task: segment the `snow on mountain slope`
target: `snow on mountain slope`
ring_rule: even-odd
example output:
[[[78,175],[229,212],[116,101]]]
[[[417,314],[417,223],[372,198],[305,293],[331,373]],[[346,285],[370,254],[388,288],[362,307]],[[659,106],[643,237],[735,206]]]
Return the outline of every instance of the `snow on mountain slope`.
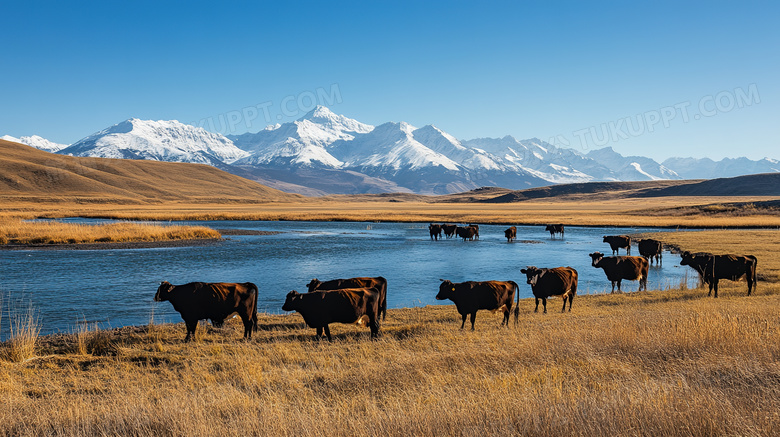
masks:
[[[23,136],[18,138],[8,135],[3,135],[0,139],[25,144],[36,148],[42,150],[54,153],[67,147],[68,145],[56,143],[36,135],[28,136]]]
[[[591,151],[586,156],[590,158],[611,170],[617,180],[627,181],[642,180],[677,179],[682,179],[678,174],[664,166],[649,158],[638,156],[624,156],[616,152],[610,147],[600,149]]]
[[[734,159],[726,158],[720,161],[714,161],[708,158],[669,158],[661,164],[673,170],[685,179],[709,179],[725,177],[733,177],[751,174],[780,172],[780,164],[776,159],[765,158],[755,161],[743,157]]]
[[[230,140],[219,134],[211,133],[202,128],[184,124],[174,120],[168,121],[141,120],[132,118],[93,134],[60,151],[59,153],[69,155],[113,158],[142,159],[165,161],[199,163],[214,165],[233,162],[249,154],[237,148]]]
[[[374,127],[332,112],[326,107],[318,106],[297,121],[269,127],[257,133],[248,133],[236,136],[228,136],[240,148],[252,154],[236,163],[239,164],[251,165],[264,164],[303,165],[321,165],[334,168],[342,167],[342,163],[328,152],[327,147],[338,140],[350,141],[357,135],[371,132]]]
[[[446,156],[427,147],[415,139],[414,133],[417,129],[405,122],[396,123],[389,122],[376,127],[370,132],[355,136],[352,140],[343,140],[333,143],[330,149],[332,154],[344,163],[344,168],[364,168],[368,167],[387,168],[395,170],[406,169],[417,169],[425,167],[441,167],[446,170],[457,171],[461,168],[459,164]]]

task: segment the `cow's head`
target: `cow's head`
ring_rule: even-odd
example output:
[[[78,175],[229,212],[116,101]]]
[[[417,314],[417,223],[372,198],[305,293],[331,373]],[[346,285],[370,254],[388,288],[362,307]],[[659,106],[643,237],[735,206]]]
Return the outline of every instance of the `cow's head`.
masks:
[[[435,298],[438,300],[445,300],[451,297],[455,290],[455,284],[448,280],[439,279],[443,282],[440,285],[439,291]]]
[[[168,300],[170,292],[176,287],[170,283],[166,281],[164,281],[160,284],[153,300],[159,302]]]
[[[608,243],[610,238],[608,237],[610,236],[603,236],[603,242]]]
[[[282,307],[282,311],[295,311],[298,305],[297,304],[301,299],[301,294],[294,290],[293,290],[288,293],[286,297],[285,302]]]
[[[540,269],[534,266],[529,266],[525,269],[521,269],[521,273],[526,274],[527,278],[527,284],[535,286],[543,270]]]
[[[598,263],[604,256],[605,255],[599,252],[595,252],[589,254],[592,260],[592,266],[594,267],[598,267]]]
[[[546,225],[545,231],[546,229],[546,231],[550,231],[554,230],[554,229],[553,225]]]
[[[323,283],[320,281],[316,278],[314,278],[306,285],[309,292],[313,292]]]

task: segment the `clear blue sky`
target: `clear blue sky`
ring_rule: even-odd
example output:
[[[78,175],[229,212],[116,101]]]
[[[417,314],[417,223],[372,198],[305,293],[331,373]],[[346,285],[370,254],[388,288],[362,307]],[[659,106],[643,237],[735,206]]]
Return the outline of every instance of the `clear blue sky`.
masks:
[[[3,28],[0,50],[0,135],[36,135],[67,144],[128,118],[169,119],[198,123],[220,133],[256,132],[271,122],[296,120],[316,99],[338,113],[372,124],[403,120],[417,126],[433,124],[462,139],[511,135],[521,139],[535,137],[583,151],[608,146],[625,155],[640,154],[662,160],[670,156],[780,158],[780,5],[776,2],[400,2],[396,1],[326,2],[52,2],[3,0],[0,6]]]

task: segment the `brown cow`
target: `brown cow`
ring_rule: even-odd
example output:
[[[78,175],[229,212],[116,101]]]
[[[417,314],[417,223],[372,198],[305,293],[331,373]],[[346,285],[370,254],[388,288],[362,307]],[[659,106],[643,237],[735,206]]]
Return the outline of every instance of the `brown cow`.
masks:
[[[463,241],[469,240],[472,241],[477,234],[477,230],[473,227],[469,226],[467,227],[457,227],[456,232],[459,237],[463,238]]]
[[[475,235],[473,236],[477,239],[479,239],[479,225],[474,224],[470,224],[466,227],[473,228],[475,231]]]
[[[564,225],[562,224],[548,224],[545,230],[550,232],[551,239],[552,237],[553,239],[556,233],[560,233],[562,239],[564,236]]]
[[[447,238],[451,238],[455,235],[456,231],[457,225],[443,224],[441,226],[444,233]]]
[[[225,319],[234,313],[238,314],[244,325],[244,339],[251,339],[252,329],[257,330],[258,324],[257,304],[258,296],[258,289],[256,285],[250,282],[242,283],[212,283],[194,282],[182,285],[174,285],[166,281],[161,283],[154,298],[155,301],[170,301],[176,311],[180,313],[185,323],[187,332],[185,342],[190,341],[195,334],[198,321],[204,319],[210,319],[214,327],[221,327]]]
[[[501,325],[508,326],[511,309],[515,293],[518,289],[518,285],[512,281],[488,281],[480,282],[472,281],[456,283],[443,279],[435,299],[440,300],[450,299],[455,303],[457,310],[462,316],[461,330],[464,328],[467,317],[469,314],[473,331],[477,311],[481,309],[494,311],[504,310],[504,317]],[[519,302],[519,291],[518,293],[518,304]],[[515,322],[517,323],[517,312]]]
[[[437,241],[440,236],[441,236],[442,232],[442,228],[440,224],[430,224],[429,227],[429,231],[431,240],[433,240]]]
[[[639,292],[643,289],[647,291],[647,279],[649,264],[645,258],[633,256],[619,256],[605,257],[601,252],[596,252],[588,255],[592,258],[592,266],[596,268],[602,268],[612,284],[612,290],[613,294],[617,282],[618,291],[621,291],[621,282],[623,279],[639,281]]]
[[[631,245],[631,236],[621,235],[619,236],[604,236],[602,242],[609,243],[612,250],[612,254],[615,255],[619,254],[619,249],[622,248],[626,249],[628,255],[630,255]]]
[[[700,274],[704,283],[709,284],[709,291],[708,296],[711,296],[714,288],[715,293],[714,297],[718,298],[718,284],[720,279],[727,279],[735,281],[745,277],[747,281],[748,291],[749,297],[755,289],[756,283],[756,273],[757,257],[750,255],[745,256],[730,254],[720,255],[716,255],[705,253],[691,253],[686,251],[681,254],[682,258],[680,264],[692,266]]]
[[[511,227],[505,230],[505,238],[506,236],[508,242],[511,242],[516,239],[516,228],[515,226],[511,226]]]
[[[562,296],[563,302],[562,313],[566,308],[567,297],[569,302],[569,311],[571,311],[573,299],[576,294],[578,283],[578,273],[574,268],[568,267],[546,268],[538,268],[534,266],[530,266],[525,269],[521,269],[521,273],[526,274],[527,278],[527,283],[531,285],[536,304],[534,312],[538,312],[539,299],[543,302],[544,313],[547,313],[546,306],[547,298],[553,296]],[[517,316],[519,313],[519,305],[515,310]]]
[[[662,264],[662,259],[663,243],[660,241],[652,239],[641,239],[638,243],[638,248],[640,255],[648,259],[651,263],[656,262],[660,265]]]
[[[358,277],[346,279],[335,279],[323,282],[315,278],[311,280],[309,284],[306,285],[309,292],[319,290],[324,291],[351,288],[375,288],[379,294],[380,300],[380,305],[379,310],[382,314],[382,320],[386,319],[387,303],[386,297],[387,295],[387,279],[381,277]]]
[[[285,311],[296,311],[300,313],[308,327],[316,329],[316,336],[318,340],[322,337],[323,329],[329,341],[333,341],[328,324],[333,323],[339,323],[364,325],[367,316],[372,339],[378,337],[379,327],[378,313],[379,309],[379,294],[375,289],[363,288],[348,288],[339,290],[317,291],[306,293],[299,293],[294,290],[287,294],[285,302],[281,308]]]

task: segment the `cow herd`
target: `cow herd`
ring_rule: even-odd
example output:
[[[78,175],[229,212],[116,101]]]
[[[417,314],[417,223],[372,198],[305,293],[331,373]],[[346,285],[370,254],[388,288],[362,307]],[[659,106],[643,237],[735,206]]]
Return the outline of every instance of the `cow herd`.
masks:
[[[316,338],[320,339],[324,333],[328,340],[332,340],[329,323],[343,323],[369,326],[372,338],[378,337],[380,321],[385,319],[387,308],[387,280],[381,276],[330,280],[323,282],[313,278],[307,285],[308,292],[300,293],[294,290],[287,294],[282,310],[299,312],[307,326],[316,329]],[[253,331],[258,329],[257,301],[258,289],[254,283],[206,283],[196,282],[180,285],[163,282],[154,297],[154,301],[170,301],[185,323],[187,332],[185,341],[190,341],[194,335],[199,320],[210,319],[214,327],[221,327],[227,317],[237,314],[244,324],[244,339],[250,339]],[[469,281],[457,283],[442,279],[436,300],[452,300],[462,318],[461,330],[469,316],[472,330],[474,330],[477,310],[503,311],[502,324],[508,326],[514,302],[515,324],[519,316],[519,286],[513,281]],[[641,256],[630,256],[631,236],[603,236],[603,242],[610,245],[614,256],[606,256],[600,252],[589,253],[592,267],[602,269],[615,290],[621,291],[621,280],[639,280],[639,290],[647,290],[647,278],[650,262],[660,263],[664,243],[651,239],[640,239],[637,244]],[[680,264],[690,266],[699,273],[701,282],[709,285],[709,297],[713,290],[718,298],[718,283],[720,279],[738,280],[745,276],[748,286],[748,296],[755,290],[757,258],[753,256],[719,255],[702,252],[682,252]],[[535,298],[535,313],[541,300],[545,314],[547,310],[547,298],[561,296],[563,303],[562,312],[566,311],[567,301],[570,312],[578,284],[578,272],[572,267],[541,268],[530,266],[521,270]],[[443,234],[449,239],[455,235],[466,240],[479,239],[479,225],[464,226],[431,224],[429,228],[431,239],[436,241]],[[552,239],[557,233],[563,238],[563,225],[547,225]],[[506,241],[511,242],[516,238],[516,226],[505,229]],[[619,249],[626,250],[626,256],[618,256]]]

